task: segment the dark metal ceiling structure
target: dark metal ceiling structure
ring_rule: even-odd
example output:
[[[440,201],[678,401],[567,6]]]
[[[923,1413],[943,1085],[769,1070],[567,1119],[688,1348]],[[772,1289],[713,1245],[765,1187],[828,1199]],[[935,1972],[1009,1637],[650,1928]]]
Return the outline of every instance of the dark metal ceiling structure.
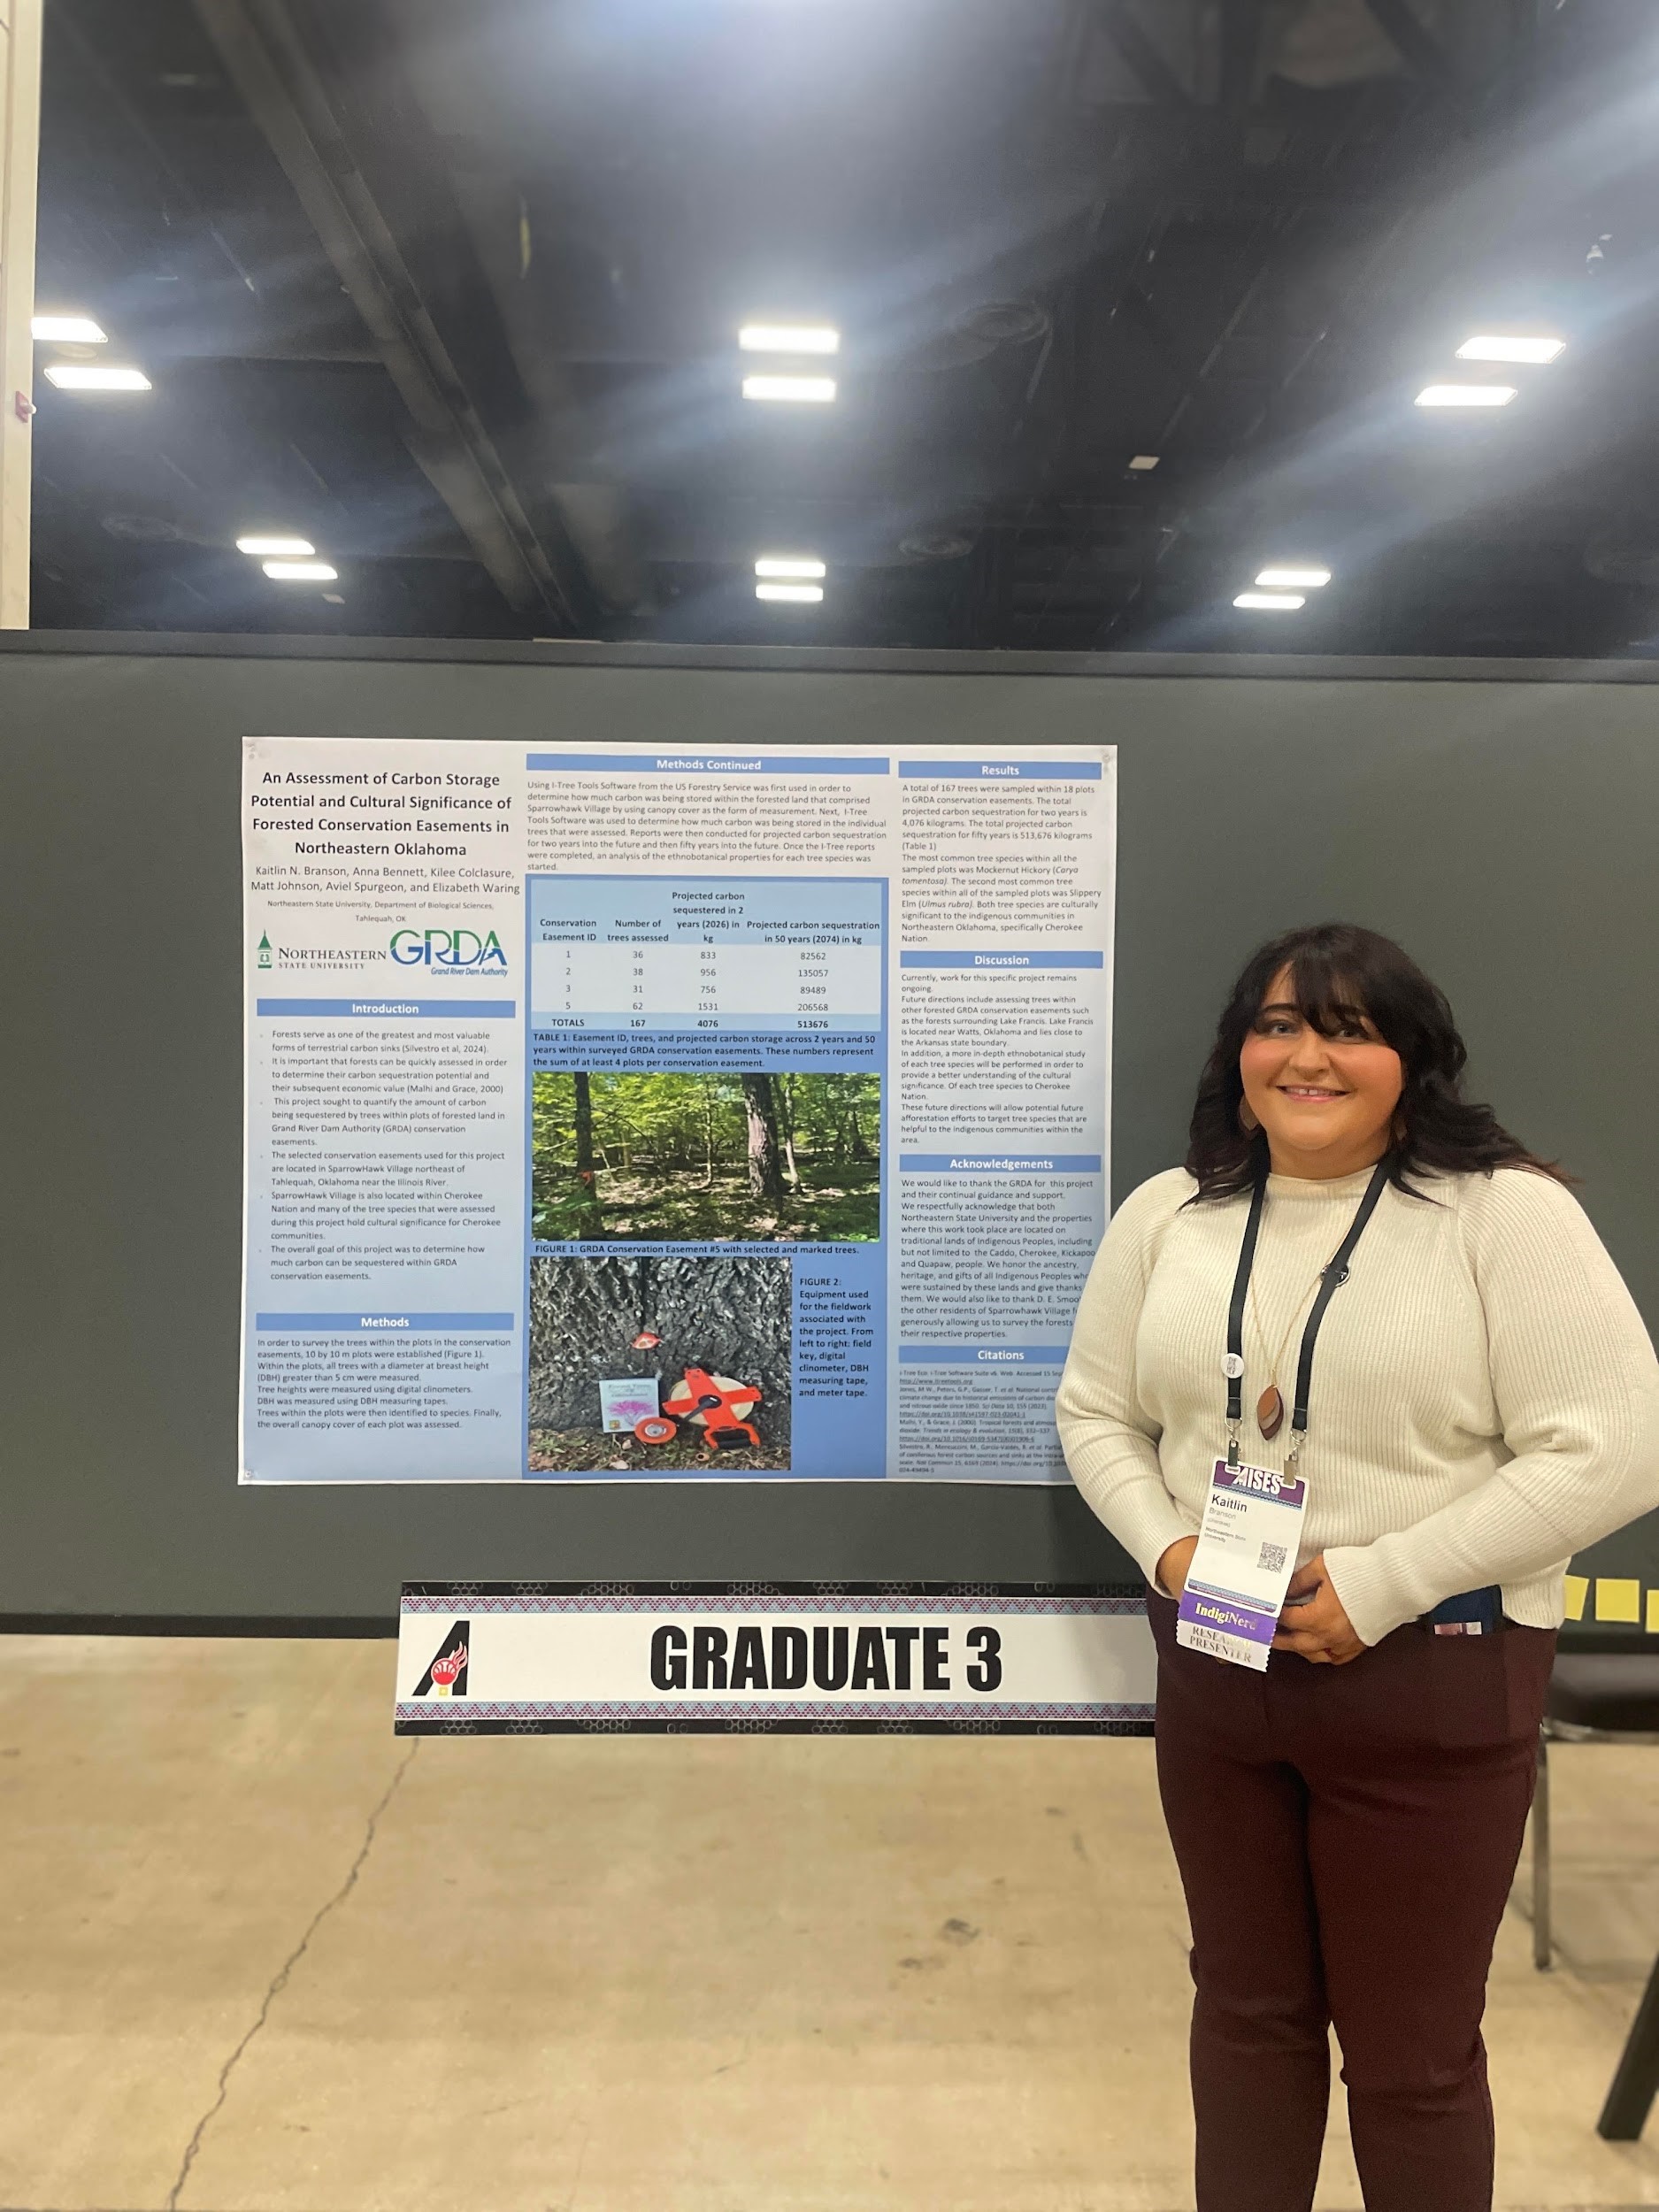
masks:
[[[37,389],[35,622],[78,628],[1098,649],[1614,656],[1659,650],[1659,23],[1647,0],[48,0],[38,303],[93,314],[154,389],[119,396]],[[736,330],[753,317],[833,322],[842,334],[831,407],[746,403]],[[1412,405],[1479,329],[1553,331],[1568,342],[1558,362],[1509,370],[1514,404],[1483,413]],[[1231,604],[1264,562],[1324,563],[1333,580],[1294,614],[1246,614]],[[324,585],[271,582],[234,541],[261,528],[307,537],[340,572]],[[829,569],[820,606],[758,605],[754,559],[776,551],[815,554]]]

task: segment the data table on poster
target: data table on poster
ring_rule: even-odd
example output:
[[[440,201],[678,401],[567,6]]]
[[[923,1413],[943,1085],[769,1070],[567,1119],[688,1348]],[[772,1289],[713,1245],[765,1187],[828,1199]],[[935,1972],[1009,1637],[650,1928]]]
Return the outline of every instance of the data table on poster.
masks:
[[[531,1020],[534,1028],[578,1033],[835,1033],[873,1032],[881,1026],[883,988],[883,887],[879,882],[814,879],[540,879],[531,887]]]

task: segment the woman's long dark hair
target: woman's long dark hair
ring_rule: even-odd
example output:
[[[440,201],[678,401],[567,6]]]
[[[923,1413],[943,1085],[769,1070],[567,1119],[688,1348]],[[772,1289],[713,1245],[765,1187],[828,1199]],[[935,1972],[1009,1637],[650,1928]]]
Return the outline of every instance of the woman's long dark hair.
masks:
[[[1461,1087],[1467,1054],[1446,996],[1394,941],[1358,926],[1332,923],[1286,932],[1253,953],[1232,991],[1199,1085],[1185,1165],[1199,1184],[1196,1201],[1226,1198],[1249,1187],[1268,1157],[1265,1135],[1242,1127],[1240,1054],[1271,982],[1283,969],[1290,972],[1291,995],[1306,1022],[1330,1038],[1361,1015],[1368,1017],[1383,1041],[1400,1055],[1404,1069],[1390,1180],[1411,1196],[1423,1197],[1407,1180],[1415,1173],[1486,1171],[1502,1166],[1525,1167],[1566,1180],[1558,1166],[1537,1157],[1498,1123],[1490,1107],[1464,1100]]]

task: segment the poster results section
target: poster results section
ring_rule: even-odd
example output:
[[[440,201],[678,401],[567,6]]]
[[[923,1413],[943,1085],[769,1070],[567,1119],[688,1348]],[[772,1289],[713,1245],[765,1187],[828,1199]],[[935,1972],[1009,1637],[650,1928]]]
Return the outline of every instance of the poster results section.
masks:
[[[242,1479],[249,1482],[518,1479],[522,1472],[523,1260],[521,1148],[524,824],[522,752],[439,742],[408,745],[250,739],[244,747],[246,1097]]]
[[[1107,1215],[1115,829],[1115,754],[898,757],[901,846],[897,963],[900,1057],[890,1394],[889,1462],[897,1476],[912,1479],[1066,1480],[1051,1409],[1074,1313]]]
[[[533,1479],[879,1479],[885,1472],[885,1164],[887,1156],[888,880],[884,872],[818,873],[844,855],[846,832],[868,818],[861,858],[887,860],[891,813],[860,802],[871,779],[891,777],[885,757],[773,758],[703,766],[673,756],[542,756],[529,759],[539,826],[532,862],[570,857],[572,840],[597,843],[609,867],[530,876],[527,902],[530,1012],[531,1351],[528,1380],[528,1471]],[[725,851],[754,850],[754,872],[707,872],[682,825],[708,818],[726,823]]]

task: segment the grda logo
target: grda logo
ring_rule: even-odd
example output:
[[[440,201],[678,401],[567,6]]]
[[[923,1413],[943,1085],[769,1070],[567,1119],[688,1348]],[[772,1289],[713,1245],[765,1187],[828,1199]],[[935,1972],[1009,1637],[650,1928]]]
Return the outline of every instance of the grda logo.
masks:
[[[392,934],[389,943],[391,956],[400,964],[421,964],[432,967],[505,972],[509,963],[496,933],[492,929],[482,934],[470,928],[457,926],[447,927],[429,926],[421,931],[406,926]]]
[[[453,1624],[413,1691],[414,1697],[465,1697],[467,1694],[470,1626],[469,1620],[459,1620]]]

